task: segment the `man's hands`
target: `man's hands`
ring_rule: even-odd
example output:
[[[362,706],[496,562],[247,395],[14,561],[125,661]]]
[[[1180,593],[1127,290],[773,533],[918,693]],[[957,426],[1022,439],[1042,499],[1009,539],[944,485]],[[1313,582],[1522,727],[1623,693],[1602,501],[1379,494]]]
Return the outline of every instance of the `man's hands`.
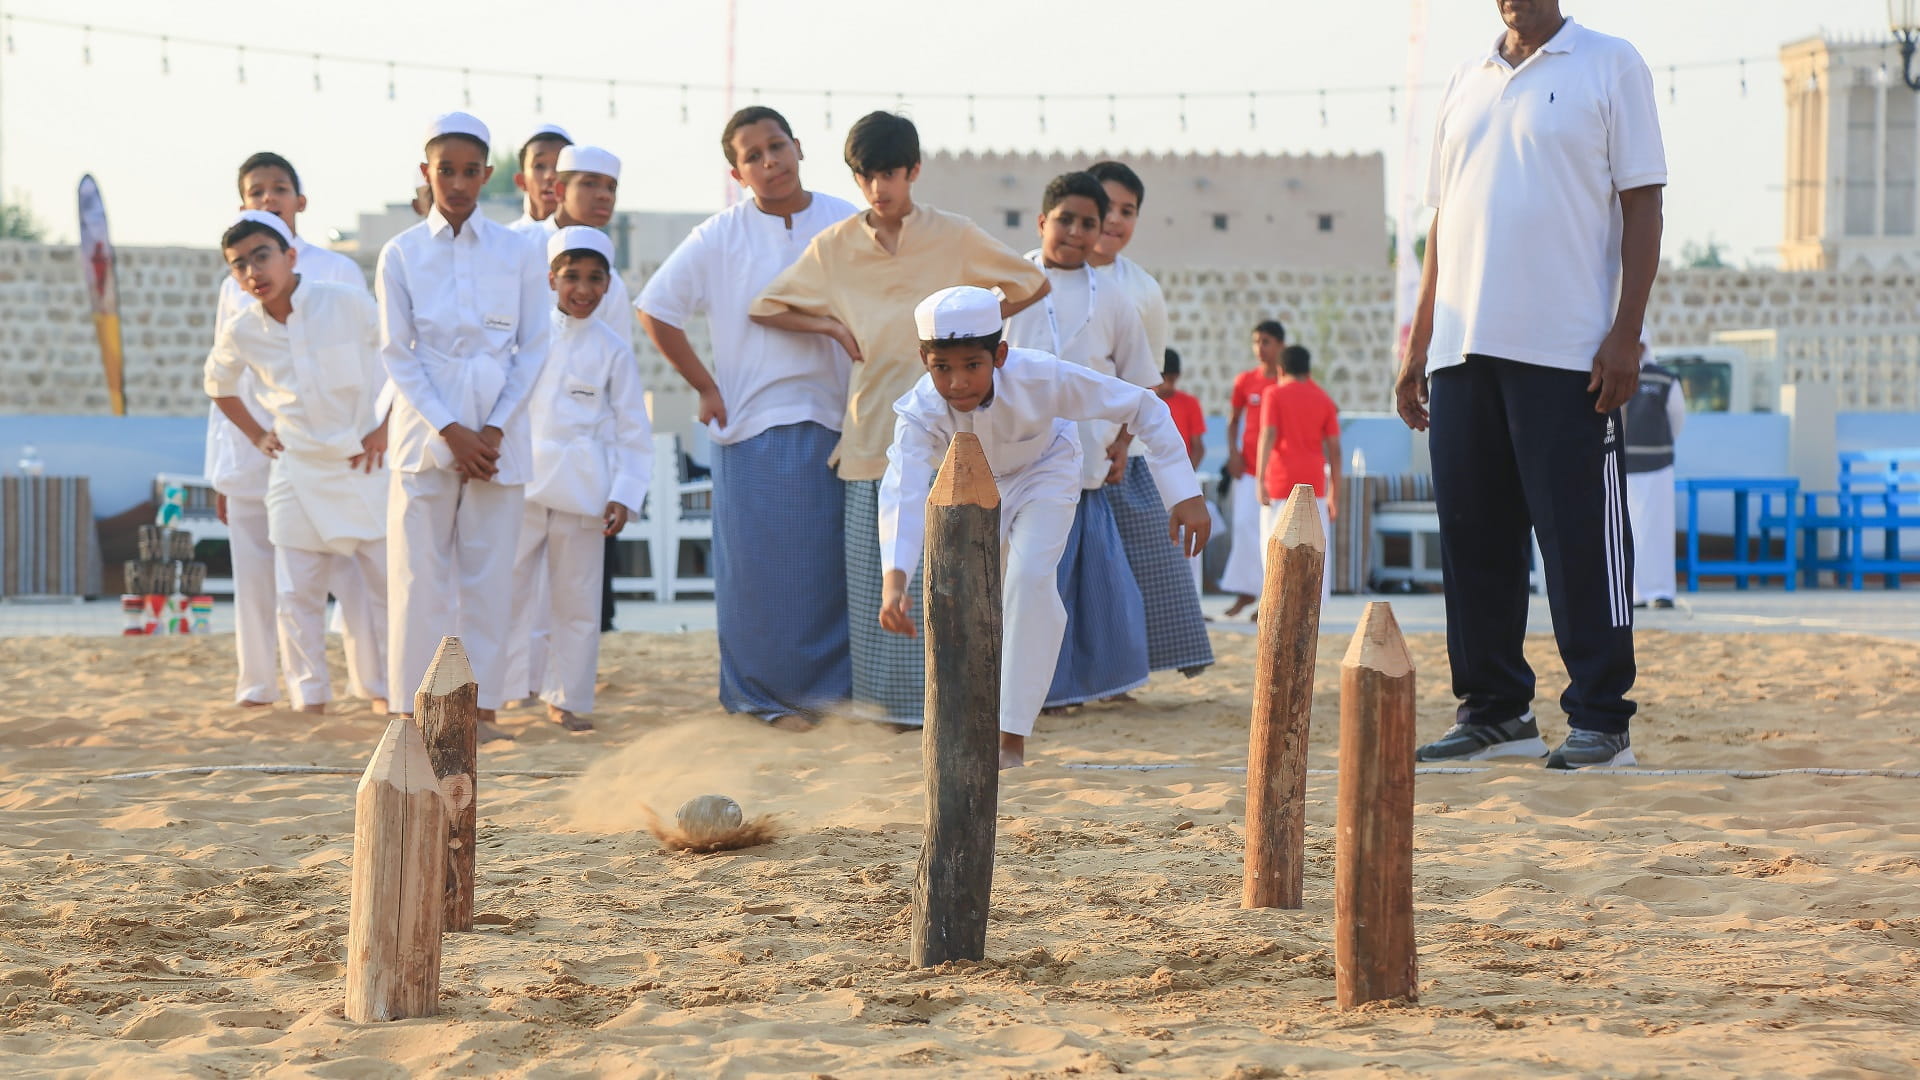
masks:
[[[831,317],[822,317],[828,325],[823,332],[833,339],[845,350],[852,362],[859,363],[864,359],[856,339],[851,330],[843,323]]]
[[[724,428],[728,421],[727,411],[718,387],[715,386],[699,393],[698,420],[700,424],[715,423]]]
[[[1201,496],[1192,496],[1174,505],[1170,512],[1169,536],[1189,558],[1198,555],[1204,550],[1210,535],[1211,520]]]
[[[280,452],[284,451],[284,446],[273,430],[265,430],[253,439],[253,445],[269,458],[275,458]]]
[[[384,419],[379,426],[362,439],[362,453],[349,458],[350,468],[356,468],[368,474],[383,466],[385,453],[388,443],[388,424]]]
[[[469,479],[490,480],[498,473],[499,444],[503,433],[497,427],[487,427],[480,433],[455,422],[440,431],[454,457],[454,469]]]
[[[603,513],[603,520],[604,524],[603,535],[608,536],[613,536],[619,533],[630,519],[630,509],[623,504],[616,501],[609,501]]]
[[[1599,391],[1594,411],[1604,414],[1621,407],[1632,398],[1638,387],[1642,346],[1637,333],[1624,333],[1616,329],[1604,339],[1593,360],[1588,392]]]
[[[1112,485],[1120,483],[1124,478],[1127,466],[1128,449],[1133,437],[1123,428],[1116,440],[1109,445],[1106,451],[1106,457],[1109,466],[1104,480],[1105,484]]]
[[[1247,469],[1243,456],[1237,448],[1230,447],[1226,466],[1229,476],[1234,479],[1239,479],[1247,474]]]
[[[1427,431],[1430,421],[1428,409],[1429,385],[1425,371],[1427,358],[1423,355],[1415,357],[1410,351],[1403,359],[1394,389],[1396,410],[1408,427],[1415,431]]]
[[[879,617],[881,627],[890,632],[910,637],[918,636],[910,615],[907,592],[908,578],[906,572],[899,570],[889,570],[884,575],[882,604]]]
[[[1273,499],[1265,484],[1256,477],[1253,479],[1257,486],[1259,501],[1260,505],[1264,507],[1272,505]]]

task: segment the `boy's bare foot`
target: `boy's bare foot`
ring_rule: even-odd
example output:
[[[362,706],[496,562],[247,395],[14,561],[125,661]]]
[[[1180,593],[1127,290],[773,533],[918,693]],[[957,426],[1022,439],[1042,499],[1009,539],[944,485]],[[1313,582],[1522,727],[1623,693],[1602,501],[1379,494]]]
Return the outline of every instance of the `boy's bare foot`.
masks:
[[[1104,703],[1112,703],[1119,704],[1134,703],[1139,700],[1129,693],[1123,692],[1100,700]]]
[[[817,725],[814,721],[800,715],[788,714],[773,719],[767,722],[770,727],[783,731],[801,733],[812,731]]]
[[[496,724],[497,711],[492,709],[479,709],[476,728],[478,744],[493,741],[514,741],[516,736]]]
[[[1040,715],[1045,716],[1064,716],[1069,715],[1076,710],[1079,706],[1053,706],[1051,707],[1045,707],[1041,709]]]
[[[236,703],[238,707],[245,708],[267,708],[272,706],[273,702],[256,701],[251,699],[242,699]]]
[[[390,704],[387,698],[381,697],[370,698],[370,708],[373,713],[377,715],[384,715],[390,713]]]
[[[549,720],[569,731],[588,731],[593,730],[593,724],[588,720],[568,710],[549,704],[547,710]]]
[[[301,706],[301,711],[309,714],[324,715],[326,710],[325,703],[312,703]]]
[[[999,769],[1003,771],[1024,766],[1024,749],[1026,737],[1002,731],[1000,738],[999,755]]]
[[[1256,598],[1245,594],[1236,594],[1235,602],[1223,613],[1227,617],[1234,617],[1238,615],[1254,602]]]

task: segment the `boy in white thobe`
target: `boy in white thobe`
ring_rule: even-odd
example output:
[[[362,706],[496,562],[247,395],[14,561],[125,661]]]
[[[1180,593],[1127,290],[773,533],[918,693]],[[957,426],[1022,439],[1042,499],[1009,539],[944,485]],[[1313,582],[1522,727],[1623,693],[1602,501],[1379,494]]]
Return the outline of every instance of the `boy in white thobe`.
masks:
[[[963,286],[940,290],[914,310],[926,375],[895,404],[896,424],[879,498],[879,534],[885,569],[880,623],[890,632],[913,634],[906,588],[910,571],[919,566],[925,531],[924,507],[935,474],[956,431],[971,431],[979,438],[999,488],[1004,573],[1001,705],[1001,768],[1023,765],[1025,743],[1049,688],[1067,619],[1056,584],[1057,565],[1071,527],[1077,501],[1082,457],[1075,421],[1098,419],[1126,425],[1146,443],[1153,475],[1171,515],[1170,535],[1191,554],[1204,547],[1210,526],[1194,473],[1167,407],[1153,392],[1031,350],[1010,350],[1000,339],[1000,300],[984,288]]]
[[[279,699],[275,686],[276,626],[275,608],[276,570],[265,505],[270,462],[217,407],[210,404],[204,473],[219,495],[220,513],[229,530],[238,672],[235,700],[240,705],[267,705]],[[307,242],[297,234],[297,215],[305,209],[306,200],[296,168],[279,153],[261,152],[249,156],[236,170],[240,210],[264,211],[280,218],[287,227],[303,280],[335,282],[366,292],[366,276],[351,258]],[[371,699],[377,712],[386,711],[386,673],[383,665],[384,616],[374,616],[367,598],[369,586],[345,562],[330,571],[330,587],[343,608],[349,696]],[[215,333],[252,300],[231,275],[221,281],[214,324]],[[237,395],[256,424],[264,427],[269,417],[251,371],[243,371]],[[384,450],[385,427],[377,439]]]
[[[543,225],[557,209],[558,199],[555,189],[556,164],[559,152],[574,141],[566,129],[556,124],[544,123],[537,126],[521,144],[517,158],[519,170],[513,178],[515,186],[523,192],[523,213],[509,228],[526,235],[544,238],[550,233]]]
[[[611,221],[615,207],[621,163],[619,158],[603,148],[568,144],[558,151],[554,182],[557,206],[553,214],[525,232],[534,242],[536,255],[544,262],[547,243],[558,229],[580,225],[604,230]],[[605,301],[600,304],[595,315],[631,346],[635,317],[630,295],[616,265],[612,270]]]
[[[514,595],[512,573],[525,485],[531,477],[531,446],[526,402],[547,355],[552,295],[542,261],[526,238],[475,213],[479,193],[489,176],[487,128],[468,113],[449,113],[435,119],[428,129],[424,171],[435,201],[427,219],[390,240],[380,255],[377,280],[383,360],[399,394],[393,410],[389,520],[389,683],[409,706],[443,635],[459,634],[476,676],[483,738],[508,737],[492,723],[505,695],[504,648]]]
[[[594,315],[607,294],[614,254],[610,240],[596,229],[576,225],[560,229],[548,242],[550,273],[556,299],[547,361],[530,399],[533,463],[513,575],[526,591],[514,608],[515,623],[509,640],[508,687],[538,687],[552,721],[571,731],[591,730],[592,724],[579,714],[593,712],[598,657],[604,537],[617,534],[644,503],[652,460],[651,431],[633,349]]]
[[[282,663],[290,699],[301,709],[322,713],[332,693],[325,655],[325,609],[331,572],[339,559],[349,561],[354,577],[367,583],[369,608],[384,615],[385,549],[382,387],[385,378],[378,359],[376,310],[363,288],[302,278],[290,233],[277,215],[247,210],[223,237],[221,250],[250,299],[222,328],[206,364],[205,387],[219,409],[272,461],[265,503],[276,560],[276,607]],[[253,375],[274,426],[263,431],[239,396],[244,372]]]

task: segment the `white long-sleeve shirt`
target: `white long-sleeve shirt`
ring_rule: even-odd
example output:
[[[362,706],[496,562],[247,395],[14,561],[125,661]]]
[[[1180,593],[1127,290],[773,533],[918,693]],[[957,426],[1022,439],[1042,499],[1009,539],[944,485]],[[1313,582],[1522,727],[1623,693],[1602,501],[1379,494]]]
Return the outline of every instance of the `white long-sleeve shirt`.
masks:
[[[617,268],[610,268],[608,290],[595,312],[595,317],[606,324],[631,348],[633,340],[636,320],[631,295]],[[535,246],[535,253],[543,268],[543,272],[551,269],[546,245],[559,228],[556,214],[535,223],[521,231]]]
[[[203,474],[218,491],[230,496],[262,498],[267,489],[269,461],[216,406],[210,405]],[[302,282],[333,282],[367,292],[366,275],[351,257],[316,246],[296,234],[291,247],[296,254],[295,268]],[[222,280],[218,295],[214,329],[216,335],[241,310],[254,301],[230,274]],[[264,427],[272,427],[251,372],[244,372],[235,396],[239,397],[257,423]]]
[[[708,423],[714,443],[725,445],[750,439],[774,427],[810,421],[839,432],[846,409],[851,362],[840,346],[827,336],[774,329],[750,321],[747,312],[754,299],[806,250],[814,236],[856,212],[847,202],[815,191],[808,207],[788,219],[762,211],[747,199],[697,225],[646,283],[636,307],[660,322],[685,330],[699,313],[706,312],[713,346],[707,361],[727,412],[727,424]]]
[[[271,464],[267,497],[270,533],[275,544],[310,550],[346,550],[384,535],[384,472],[370,475],[351,466],[349,459],[362,453],[362,439],[380,424],[379,404],[385,376],[378,354],[378,319],[374,302],[362,286],[301,280],[292,295],[293,310],[284,324],[271,317],[257,300],[251,300],[222,326],[204,369],[204,388],[211,397],[237,397],[248,379],[255,384],[284,451]],[[257,447],[250,451],[267,461]]]
[[[525,484],[530,476],[530,444],[526,402],[547,356],[552,299],[545,263],[525,237],[474,213],[456,234],[436,206],[425,220],[391,239],[381,252],[375,285],[380,307],[382,357],[399,395],[392,414],[390,466],[408,473],[453,466],[452,455],[439,431],[455,421],[476,431],[490,425],[504,432],[494,483]]]
[[[895,432],[879,494],[878,522],[884,569],[911,571],[919,566],[925,531],[925,504],[934,477],[956,431],[972,431],[979,438],[996,481],[1005,489],[1007,479],[1049,457],[1080,452],[1073,422],[1095,419],[1128,426],[1148,447],[1148,464],[1166,507],[1201,494],[1199,483],[1167,406],[1152,391],[1033,350],[1016,348],[993,374],[993,399],[968,413],[956,412],[936,391],[928,374],[895,403]]]
[[[1004,338],[1010,346],[1038,350],[1137,386],[1154,387],[1161,381],[1159,360],[1151,353],[1145,330],[1130,295],[1088,266],[1076,269],[1043,268],[1051,287],[1046,297],[1008,319]],[[1078,425],[1083,451],[1082,490],[1102,488],[1108,469],[1105,451],[1117,436],[1119,424],[1093,419]],[[1042,266],[1038,250],[1026,257]]]
[[[558,511],[599,517],[609,501],[621,503],[637,516],[646,497],[652,464],[652,439],[642,383],[631,347],[597,318],[575,319],[556,309],[551,314],[552,331],[548,357],[529,403],[532,434],[533,476],[525,492],[526,500]]]

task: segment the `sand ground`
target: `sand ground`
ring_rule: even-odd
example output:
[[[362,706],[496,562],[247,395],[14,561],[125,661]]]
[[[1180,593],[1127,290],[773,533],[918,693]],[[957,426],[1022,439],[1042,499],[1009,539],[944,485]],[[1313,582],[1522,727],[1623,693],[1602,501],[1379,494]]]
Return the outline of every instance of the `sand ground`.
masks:
[[[1563,776],[1516,764],[1475,775],[1419,778],[1415,873],[1421,1000],[1342,1013],[1332,1005],[1332,778],[1311,778],[1306,910],[1249,912],[1238,908],[1244,777],[1221,768],[1244,764],[1253,639],[1221,633],[1219,668],[1194,681],[1159,676],[1134,705],[1095,707],[1042,725],[1031,767],[1005,778],[988,961],[924,971],[906,966],[907,913],[922,810],[918,740],[848,718],[794,737],[719,713],[710,634],[608,636],[599,732],[571,736],[514,712],[519,743],[482,752],[483,770],[583,770],[582,778],[482,777],[477,933],[446,939],[441,1017],[381,1025],[348,1024],[341,1013],[354,776],[243,774],[109,781],[114,772],[223,762],[362,765],[385,724],[356,702],[325,718],[230,708],[231,638],[0,640],[0,1074],[37,1076],[1056,1077],[1114,1074],[1244,1078],[1396,1069],[1455,1076],[1850,1076],[1920,1072],[1920,779]],[[1920,768],[1920,643],[1846,635],[1681,635],[1643,632],[1638,751],[1646,766]],[[762,849],[705,857],[665,852],[638,828],[644,803],[663,809],[710,790],[781,819],[787,835]],[[1312,766],[1335,766],[1341,633],[1321,642]],[[1442,639],[1412,635],[1426,734],[1450,714]],[[1552,640],[1532,639],[1550,742],[1560,737]],[[1150,773],[1071,770],[1066,763],[1176,763]]]

